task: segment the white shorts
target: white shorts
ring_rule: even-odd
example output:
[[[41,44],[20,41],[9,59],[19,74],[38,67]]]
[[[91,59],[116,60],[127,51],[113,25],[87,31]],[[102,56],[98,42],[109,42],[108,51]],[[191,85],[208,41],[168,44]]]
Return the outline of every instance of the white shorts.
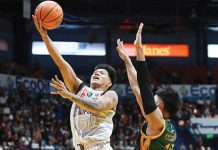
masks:
[[[95,144],[93,145],[88,147],[84,146],[84,149],[81,149],[81,148],[78,144],[75,148],[75,150],[113,150],[110,144],[111,143],[97,143],[99,144]]]

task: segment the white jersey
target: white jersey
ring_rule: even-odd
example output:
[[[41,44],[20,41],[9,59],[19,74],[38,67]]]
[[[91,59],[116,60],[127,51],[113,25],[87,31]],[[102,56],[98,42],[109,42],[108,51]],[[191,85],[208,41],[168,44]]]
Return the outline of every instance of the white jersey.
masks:
[[[115,111],[113,110],[103,111],[98,114],[94,114],[83,109],[78,106],[74,103],[73,104],[71,109],[70,120],[71,128],[73,136],[73,144],[75,148],[78,144],[82,144],[87,146],[99,143],[106,143],[110,142],[110,137],[112,133],[113,128],[113,124],[112,119],[115,113]],[[83,98],[86,98],[95,101],[101,96],[104,91],[96,91],[87,86],[83,85],[83,86],[79,91],[77,95]]]

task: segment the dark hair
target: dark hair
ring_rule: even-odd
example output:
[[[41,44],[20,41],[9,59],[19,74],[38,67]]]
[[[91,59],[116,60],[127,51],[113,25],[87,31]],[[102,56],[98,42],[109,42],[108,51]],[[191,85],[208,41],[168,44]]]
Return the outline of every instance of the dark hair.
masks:
[[[156,91],[156,95],[163,101],[164,105],[164,110],[168,112],[170,116],[170,117],[174,117],[176,114],[180,109],[182,102],[180,99],[178,92],[171,88],[163,88],[161,89],[160,89]]]
[[[94,71],[98,69],[105,69],[108,73],[112,83],[112,86],[116,81],[116,73],[115,69],[111,66],[107,64],[98,64],[94,69]]]

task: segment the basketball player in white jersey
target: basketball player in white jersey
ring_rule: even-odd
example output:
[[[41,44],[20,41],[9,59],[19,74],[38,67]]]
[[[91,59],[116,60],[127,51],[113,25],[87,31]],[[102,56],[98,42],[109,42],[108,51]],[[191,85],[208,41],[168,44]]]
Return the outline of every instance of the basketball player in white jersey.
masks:
[[[61,96],[70,100],[73,102],[71,110],[70,119],[71,128],[73,136],[73,144],[76,150],[111,150],[112,148],[110,145],[110,137],[112,133],[113,127],[112,117],[114,116],[116,107],[118,102],[118,97],[116,92],[110,89],[114,83],[115,79],[116,73],[114,68],[109,65],[105,64],[96,65],[93,75],[91,76],[90,87],[86,86],[76,75],[74,71],[70,65],[65,61],[49,37],[45,29],[42,27],[41,22],[38,22],[35,16],[32,16],[36,27],[40,34],[51,56],[55,63],[58,67],[61,73],[64,80],[64,83],[57,78],[57,76],[53,79],[51,85],[55,87],[58,91],[51,93],[54,94],[60,94]]]

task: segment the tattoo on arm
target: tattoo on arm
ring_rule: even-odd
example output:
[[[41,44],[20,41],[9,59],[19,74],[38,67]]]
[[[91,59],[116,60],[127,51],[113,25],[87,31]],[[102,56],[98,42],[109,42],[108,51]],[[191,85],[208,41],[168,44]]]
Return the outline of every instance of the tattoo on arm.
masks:
[[[101,111],[105,110],[109,109],[107,110],[114,108],[116,106],[117,102],[118,99],[115,97],[110,93],[106,93],[104,97],[102,97],[95,101],[94,100],[80,97],[77,95],[72,94],[70,98],[69,99],[73,102],[75,103],[80,107],[87,110],[87,111],[91,111],[90,112],[98,114],[100,110]],[[101,100],[104,99],[106,100]]]
[[[99,104],[98,103],[93,101],[94,100],[89,99],[85,99],[78,96],[77,95],[73,95],[72,97],[72,101],[79,105],[80,104],[84,106],[85,108],[92,109],[98,109],[99,108]]]

